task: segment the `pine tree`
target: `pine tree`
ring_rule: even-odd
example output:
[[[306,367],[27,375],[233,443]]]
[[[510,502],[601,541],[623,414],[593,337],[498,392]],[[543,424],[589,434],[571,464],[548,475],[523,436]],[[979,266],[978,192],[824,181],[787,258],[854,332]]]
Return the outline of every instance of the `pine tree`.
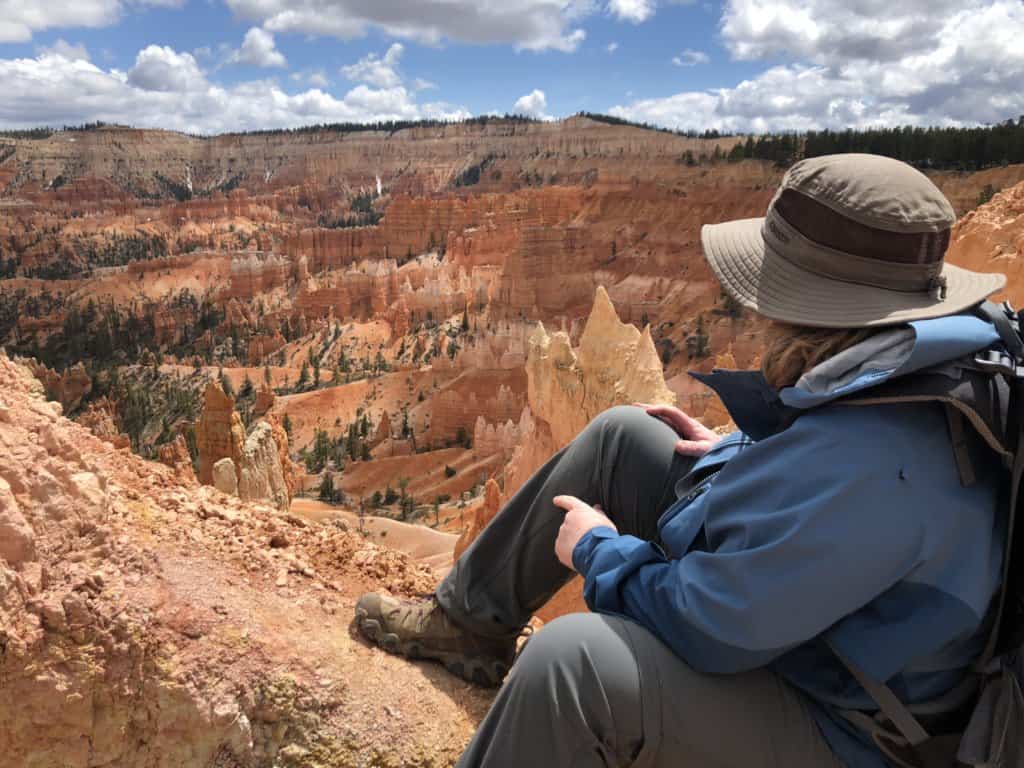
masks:
[[[335,489],[332,472],[325,472],[319,487],[319,499],[326,502],[333,502],[335,499]]]
[[[358,428],[356,422],[349,425],[347,443],[348,453],[351,460],[355,461],[360,457]]]

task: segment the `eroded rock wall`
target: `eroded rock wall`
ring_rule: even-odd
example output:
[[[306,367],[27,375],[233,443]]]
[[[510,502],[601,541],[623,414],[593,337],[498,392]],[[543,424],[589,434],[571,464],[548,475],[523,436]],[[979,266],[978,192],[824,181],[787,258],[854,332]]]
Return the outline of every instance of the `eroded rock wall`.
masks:
[[[1004,272],[1008,278],[1008,288],[999,298],[1007,298],[1019,309],[1024,303],[1024,182],[996,194],[987,204],[969,213],[958,222],[954,230],[948,258],[953,263],[972,270]]]

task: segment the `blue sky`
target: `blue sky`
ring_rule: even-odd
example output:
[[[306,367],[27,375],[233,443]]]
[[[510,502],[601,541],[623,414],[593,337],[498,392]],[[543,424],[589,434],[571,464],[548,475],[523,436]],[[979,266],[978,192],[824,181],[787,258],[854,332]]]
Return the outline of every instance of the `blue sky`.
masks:
[[[1016,43],[1024,34],[1024,5],[1018,0],[912,0],[895,4],[881,0],[726,0],[719,2],[672,0],[145,0],[49,0],[31,5],[21,0],[0,0],[0,81],[10,84],[0,107],[0,125],[14,127],[100,119],[205,132],[340,120],[407,119],[521,111],[540,117],[562,117],[585,109],[680,128],[756,131],[894,124],[957,124],[990,122],[1024,114],[1024,54]]]

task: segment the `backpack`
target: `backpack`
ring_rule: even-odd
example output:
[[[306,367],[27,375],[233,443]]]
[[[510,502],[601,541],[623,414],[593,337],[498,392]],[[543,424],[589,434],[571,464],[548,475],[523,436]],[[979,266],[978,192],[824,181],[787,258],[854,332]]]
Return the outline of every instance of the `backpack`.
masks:
[[[902,768],[1024,768],[1024,540],[1024,514],[1021,510],[1022,478],[1024,474],[1024,345],[1017,313],[1007,304],[998,306],[986,301],[975,311],[999,330],[1001,343],[964,363],[965,370],[959,381],[929,372],[899,378],[838,402],[851,405],[905,402],[939,402],[946,406],[951,439],[962,483],[970,484],[974,478],[969,440],[982,439],[1005,464],[999,502],[1007,528],[1001,587],[987,618],[988,642],[963,683],[935,701],[906,706],[883,681],[874,680],[832,647],[833,651],[879,707],[875,717],[862,712],[840,712],[853,724],[869,734],[891,761]]]

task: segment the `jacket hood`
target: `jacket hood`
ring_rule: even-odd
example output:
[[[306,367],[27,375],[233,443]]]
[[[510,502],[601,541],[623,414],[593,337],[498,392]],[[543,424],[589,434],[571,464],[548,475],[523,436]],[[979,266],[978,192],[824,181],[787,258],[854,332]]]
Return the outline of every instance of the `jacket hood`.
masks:
[[[914,322],[882,332],[825,361],[806,373],[794,386],[780,390],[779,397],[785,406],[802,410],[819,406],[837,398],[847,396],[896,378],[930,368],[941,370],[946,366],[953,375],[954,361],[990,347],[999,341],[998,332],[992,324],[976,316],[962,314]]]

